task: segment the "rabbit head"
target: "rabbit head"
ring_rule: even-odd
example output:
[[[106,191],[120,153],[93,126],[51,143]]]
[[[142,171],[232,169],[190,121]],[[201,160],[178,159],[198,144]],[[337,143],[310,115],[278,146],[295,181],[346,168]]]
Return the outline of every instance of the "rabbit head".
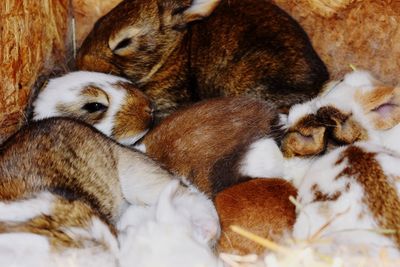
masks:
[[[128,81],[119,77],[100,73],[79,71],[70,73],[64,76],[52,79],[48,83],[39,93],[37,98],[33,104],[33,119],[38,120],[43,118],[60,116],[77,118],[91,124],[106,135],[123,144],[129,145],[133,144],[143,136],[152,125],[153,117],[153,109],[151,101],[142,92],[137,89]]]

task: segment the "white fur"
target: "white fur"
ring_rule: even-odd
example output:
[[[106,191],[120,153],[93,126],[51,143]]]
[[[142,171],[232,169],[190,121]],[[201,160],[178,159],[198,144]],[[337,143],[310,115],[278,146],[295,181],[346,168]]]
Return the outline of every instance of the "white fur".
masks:
[[[75,239],[80,240],[86,240],[85,247],[89,248],[91,247],[95,247],[101,244],[106,251],[108,251],[114,255],[118,254],[118,244],[117,240],[110,230],[108,225],[107,225],[98,218],[93,216],[91,223],[88,228],[81,228],[75,227],[65,228],[64,231],[70,236]]]
[[[245,176],[256,177],[282,177],[283,173],[283,155],[275,141],[271,138],[262,138],[252,143],[242,161],[240,165],[240,173]]]
[[[134,148],[139,151],[143,153],[146,153],[146,145],[143,143],[138,144],[134,145]]]
[[[355,178],[346,176],[338,176],[346,167],[351,168],[346,160],[340,164],[336,164],[341,154],[347,147],[343,147],[332,151],[314,162],[310,168],[306,173],[303,181],[298,188],[298,200],[301,206],[294,227],[293,234],[296,239],[306,239],[311,237],[321,231],[320,237],[326,237],[334,242],[329,245],[338,244],[350,244],[357,245],[368,244],[371,253],[377,255],[382,248],[386,248],[393,256],[400,257],[400,253],[391,239],[372,230],[379,230],[375,219],[365,202],[365,193],[362,185],[358,183]],[[389,183],[396,183],[391,177],[400,175],[400,169],[394,169],[395,165],[400,166],[400,156],[373,144],[366,142],[356,144],[366,152],[378,153],[377,158],[386,175]],[[337,192],[341,192],[340,197],[335,200],[325,201],[317,201],[313,200],[312,186],[318,185],[318,190],[323,193],[332,196]],[[332,252],[329,247],[320,246],[322,250]],[[348,184],[350,189],[345,189]],[[385,196],[382,196],[382,202]]]
[[[283,127],[288,128],[298,123],[300,119],[301,119],[305,116],[310,114],[314,114],[317,110],[316,103],[317,102],[319,98],[318,97],[316,98],[311,100],[307,102],[294,105],[290,108],[289,113],[286,120],[286,125],[285,123]]]
[[[6,201],[0,202],[0,221],[17,222],[21,222],[26,221],[33,218],[37,216],[43,215],[50,214],[53,205],[54,197],[51,193],[43,192],[32,198],[24,200],[8,202]]]
[[[193,224],[192,220],[186,216],[187,208],[181,209],[180,205],[190,205],[192,208],[191,212],[201,213],[205,212],[209,212],[209,210],[197,205],[195,198],[189,195],[184,194],[182,195],[177,192],[178,186],[177,181],[173,181],[164,189],[160,196],[158,203],[154,206],[130,206],[118,223],[118,228],[120,231],[119,239],[121,247],[119,258],[120,267],[131,266],[152,267],[156,266],[165,267],[192,267],[203,266],[212,267],[220,264],[205,241],[200,239],[196,238],[196,229],[199,225]],[[199,224],[202,221],[194,221]]]
[[[119,140],[119,144],[120,143],[124,145],[128,145],[127,146],[134,144],[144,136],[149,130],[144,130],[146,131],[143,131],[132,137],[124,138]]]
[[[117,267],[117,259],[113,254],[100,247],[89,247],[77,249],[66,249],[61,252],[57,252],[51,249],[48,239],[43,236],[29,233],[7,233],[3,234],[0,234],[0,266],[37,267],[63,267],[67,266],[82,267]]]
[[[86,86],[92,85],[101,88],[108,96],[110,102],[105,116],[99,123],[93,124],[96,128],[108,136],[112,135],[112,131],[114,124],[115,116],[124,101],[126,94],[125,90],[114,85],[119,82],[124,82],[128,83],[129,81],[121,77],[119,77],[102,73],[83,71],[79,71],[69,73],[63,76],[52,79],[49,82],[42,90],[33,104],[34,110],[33,120],[37,120],[50,117],[63,116],[57,110],[56,106],[62,103],[67,105],[79,102],[79,95]]]
[[[214,9],[215,7],[221,0],[194,0],[192,3],[192,4],[185,12],[186,15],[196,15],[201,17],[205,17],[210,15]]]
[[[291,158],[284,158],[283,165],[283,178],[289,181],[297,188],[304,178],[305,174],[315,159],[316,158],[311,158],[293,157]]]

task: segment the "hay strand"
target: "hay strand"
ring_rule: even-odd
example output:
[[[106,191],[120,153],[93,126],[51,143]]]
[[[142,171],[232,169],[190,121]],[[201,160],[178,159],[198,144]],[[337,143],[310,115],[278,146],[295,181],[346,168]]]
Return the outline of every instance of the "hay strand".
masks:
[[[33,86],[39,74],[51,68],[55,62],[59,62],[64,61],[66,32],[67,32],[68,0],[38,0],[34,1],[24,0],[3,0],[0,6],[0,34],[1,38],[0,43],[0,61],[2,68],[0,68],[0,76],[2,80],[0,87],[0,141],[17,129],[24,119],[23,114]]]

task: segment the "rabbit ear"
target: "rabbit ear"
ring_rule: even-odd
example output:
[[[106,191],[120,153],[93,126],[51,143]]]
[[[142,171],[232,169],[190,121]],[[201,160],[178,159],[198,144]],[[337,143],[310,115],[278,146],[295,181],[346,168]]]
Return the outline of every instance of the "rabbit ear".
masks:
[[[367,139],[367,133],[365,129],[358,123],[354,120],[351,114],[347,114],[334,107],[330,106],[320,108],[317,112],[317,116],[325,126],[333,128],[332,133],[334,139],[339,142],[348,144],[353,143],[356,141],[363,140]]]
[[[172,23],[178,28],[188,24],[188,23],[206,18],[206,17],[210,16],[219,4],[221,0],[193,0],[190,6],[183,6],[179,8],[175,9],[172,15]]]
[[[372,124],[373,127],[377,130],[386,130],[391,128],[397,125],[400,121],[400,87],[378,86],[366,92],[357,91],[355,95],[355,99],[359,102],[362,108],[364,113]]]
[[[286,157],[301,156],[306,156],[318,154],[324,150],[326,146],[326,139],[325,135],[326,129],[317,119],[315,115],[308,115],[300,120],[295,126],[290,129],[282,141],[281,149]]]
[[[160,195],[158,201],[156,208],[156,220],[161,222],[170,223],[172,222],[174,217],[175,217],[176,210],[173,204],[173,198],[178,190],[179,182],[178,180],[172,180],[163,190]]]

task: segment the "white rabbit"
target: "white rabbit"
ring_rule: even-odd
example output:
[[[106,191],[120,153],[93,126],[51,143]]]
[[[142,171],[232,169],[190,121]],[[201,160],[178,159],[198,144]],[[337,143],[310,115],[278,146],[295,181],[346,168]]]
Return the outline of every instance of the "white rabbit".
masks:
[[[101,73],[82,71],[78,71],[69,73],[63,76],[51,79],[48,83],[39,93],[36,99],[33,103],[33,120],[59,116],[76,118],[84,121],[90,124],[108,136],[123,144],[129,145],[133,144],[143,136],[148,130],[152,124],[153,120],[153,106],[149,99],[131,83],[127,80],[121,77]]]
[[[184,194],[178,191],[178,181],[173,181],[163,190],[156,205],[152,206],[130,206],[122,217],[118,224],[120,245],[120,249],[119,262],[121,267],[135,266],[148,267],[158,266],[159,267],[191,267],[202,266],[206,267],[220,266],[221,263],[213,253],[208,243],[209,239],[215,234],[210,235],[210,229],[214,231],[219,231],[217,215],[213,206],[212,202],[199,192],[193,191],[189,194]],[[187,207],[182,206],[191,207],[204,216],[203,220],[195,221],[191,220],[187,213]]]

